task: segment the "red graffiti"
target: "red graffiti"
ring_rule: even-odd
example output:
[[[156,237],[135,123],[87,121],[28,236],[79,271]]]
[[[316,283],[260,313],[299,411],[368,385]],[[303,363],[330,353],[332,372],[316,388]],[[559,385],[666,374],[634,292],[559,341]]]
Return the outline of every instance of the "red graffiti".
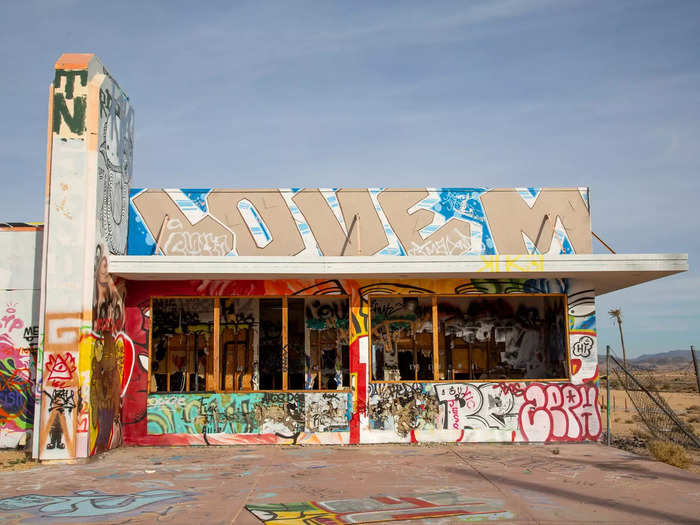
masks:
[[[528,386],[523,393],[524,402],[519,413],[519,428],[526,441],[544,442],[549,441],[566,441],[597,440],[601,432],[601,418],[597,402],[598,390],[597,385],[547,384],[534,383]]]
[[[120,397],[123,398],[129,385],[133,372],[135,362],[137,358],[133,342],[129,336],[122,332],[120,332],[115,339],[115,341],[123,346],[123,355],[124,357]]]
[[[494,389],[500,389],[503,394],[506,395],[510,393],[514,396],[522,396],[524,392],[524,386],[519,383],[515,382],[509,383],[504,382],[493,386]]]
[[[572,375],[573,375],[577,374],[582,367],[582,360],[577,358],[573,358],[572,360],[571,358],[571,371]]]
[[[584,378],[582,382],[587,383],[597,382],[599,378],[599,369],[598,365],[596,365],[596,369],[594,375],[590,378]]]
[[[59,388],[72,384],[76,370],[76,366],[74,357],[68,353],[62,354],[53,354],[49,355],[46,365],[47,381],[51,386]]]

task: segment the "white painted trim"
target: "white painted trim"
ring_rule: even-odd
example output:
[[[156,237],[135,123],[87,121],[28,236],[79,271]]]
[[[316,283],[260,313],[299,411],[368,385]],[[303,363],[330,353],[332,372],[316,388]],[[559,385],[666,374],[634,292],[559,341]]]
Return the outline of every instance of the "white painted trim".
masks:
[[[688,254],[577,254],[573,255],[419,256],[362,256],[328,257],[261,256],[255,257],[227,256],[110,256],[110,271],[113,275],[132,280],[245,279],[326,278],[477,278],[492,279],[515,278],[573,278],[590,280],[599,295],[688,270]]]

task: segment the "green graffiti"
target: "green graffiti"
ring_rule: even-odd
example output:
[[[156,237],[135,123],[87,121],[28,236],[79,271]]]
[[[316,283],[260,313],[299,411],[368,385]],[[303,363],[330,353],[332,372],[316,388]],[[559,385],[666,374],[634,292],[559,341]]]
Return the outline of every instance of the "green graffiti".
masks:
[[[62,76],[66,79],[64,88],[65,98],[68,100],[72,99],[74,94],[74,89],[75,77],[79,75],[80,82],[83,87],[87,86],[87,70],[77,70],[79,71],[71,70],[56,70],[54,81],[54,88],[59,89]]]
[[[82,135],[85,130],[86,103],[86,96],[77,97],[73,99],[74,105],[73,114],[71,115],[66,103],[63,93],[54,93],[53,133],[59,133],[61,122],[64,121],[68,126],[70,131],[78,135]]]

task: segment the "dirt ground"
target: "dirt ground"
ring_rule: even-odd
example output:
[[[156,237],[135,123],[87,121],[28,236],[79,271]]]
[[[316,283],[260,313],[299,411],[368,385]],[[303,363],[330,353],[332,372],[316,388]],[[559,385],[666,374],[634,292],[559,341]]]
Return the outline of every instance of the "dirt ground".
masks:
[[[645,444],[651,437],[648,433],[644,424],[639,417],[632,403],[624,390],[616,389],[611,389],[611,415],[610,420],[612,444],[616,446],[643,456],[650,456]],[[662,396],[683,422],[693,429],[696,435],[700,436],[700,394],[696,392],[661,392]],[[700,451],[688,450],[688,454],[693,463],[687,469],[700,475]],[[604,383],[602,383],[600,393],[602,406],[601,414],[604,433],[606,429],[606,416],[605,407],[606,391]]]
[[[38,464],[32,461],[30,457],[23,451],[19,450],[0,450],[0,471],[7,471],[22,470],[34,467]]]

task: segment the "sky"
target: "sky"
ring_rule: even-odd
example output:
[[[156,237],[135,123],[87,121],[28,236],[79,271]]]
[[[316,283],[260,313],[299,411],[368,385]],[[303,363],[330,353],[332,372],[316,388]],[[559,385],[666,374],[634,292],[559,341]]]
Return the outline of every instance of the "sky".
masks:
[[[0,60],[5,80],[0,83],[0,100],[4,100],[0,130],[0,221],[43,220],[48,91],[55,61],[64,52],[95,52],[129,95],[135,110],[134,187],[439,187],[590,186],[592,229],[619,253],[688,253],[691,271],[597,298],[599,352],[609,344],[620,354],[618,330],[606,312],[621,307],[628,356],[700,346],[700,209],[700,2],[519,0],[452,2],[175,2],[121,2],[104,6],[99,2],[29,0],[3,3],[0,19]],[[606,252],[594,240],[595,252]]]

